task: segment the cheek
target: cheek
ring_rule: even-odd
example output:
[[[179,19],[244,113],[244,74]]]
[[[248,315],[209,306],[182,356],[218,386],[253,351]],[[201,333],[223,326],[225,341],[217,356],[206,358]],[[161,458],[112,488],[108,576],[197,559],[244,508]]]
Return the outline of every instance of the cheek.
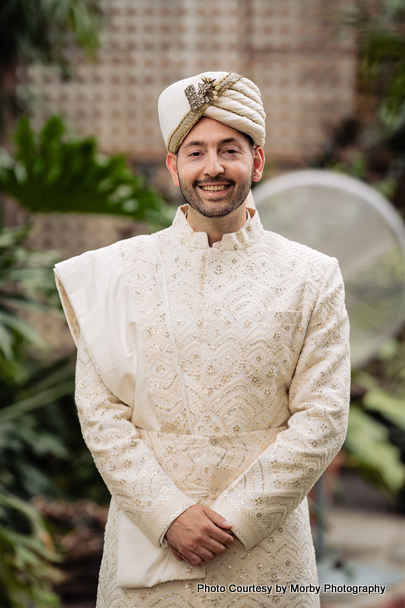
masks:
[[[252,180],[253,166],[254,165],[250,166],[243,165],[243,166],[234,167],[230,169],[230,173],[232,173],[232,176],[234,180],[241,183]]]
[[[183,184],[191,186],[194,182],[200,178],[200,176],[199,172],[196,168],[184,167],[184,166],[179,169],[178,176],[182,184]]]

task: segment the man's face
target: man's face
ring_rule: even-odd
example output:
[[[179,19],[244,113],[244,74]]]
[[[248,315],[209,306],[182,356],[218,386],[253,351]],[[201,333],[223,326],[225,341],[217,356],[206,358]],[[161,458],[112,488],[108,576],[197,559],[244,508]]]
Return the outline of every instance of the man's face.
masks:
[[[247,197],[253,181],[260,181],[264,162],[264,156],[261,148],[252,148],[245,136],[238,131],[209,118],[203,116],[189,133],[179,148],[177,156],[171,153],[168,154],[167,165],[172,175],[174,183],[179,186],[185,199],[194,210],[207,217],[224,217],[242,205]]]

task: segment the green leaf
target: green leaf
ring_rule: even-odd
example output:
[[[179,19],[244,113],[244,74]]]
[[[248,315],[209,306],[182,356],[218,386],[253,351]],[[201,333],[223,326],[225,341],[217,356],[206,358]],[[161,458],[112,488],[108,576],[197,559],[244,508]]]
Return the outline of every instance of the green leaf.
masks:
[[[401,462],[399,449],[388,442],[388,429],[373,419],[357,407],[352,405],[350,411],[348,429],[345,445],[350,454],[354,455],[358,462],[362,463],[366,467],[378,472],[382,482],[391,492],[395,493],[401,488],[405,481],[405,467]]]
[[[6,327],[13,330],[17,333],[27,341],[40,347],[45,347],[45,343],[35,330],[25,321],[14,314],[0,310],[0,329],[3,325],[3,329]]]
[[[4,327],[0,325],[0,349],[3,353],[6,359],[11,360],[13,357],[13,334]]]
[[[39,408],[51,403],[61,397],[69,394],[74,391],[74,381],[67,381],[52,388],[41,392],[35,395],[13,404],[0,410],[0,424]]]
[[[380,413],[387,419],[399,427],[405,430],[405,401],[390,395],[381,389],[375,388],[367,392],[363,399],[363,403],[366,409]]]
[[[17,145],[17,149],[15,157],[17,161],[20,161],[22,166],[26,167],[27,170],[33,166],[36,158],[36,154],[34,134],[30,126],[30,120],[28,115],[24,115],[20,120],[15,131],[14,140]]]
[[[126,157],[122,154],[100,158],[95,139],[69,140],[62,118],[58,116],[52,116],[44,125],[38,134],[34,133],[27,117],[23,118],[18,125],[15,136],[17,147],[14,162],[10,162],[10,158],[0,154],[0,190],[17,201],[27,209],[33,212],[56,213],[91,213],[127,216],[139,221],[146,221],[161,227],[167,226],[167,206],[155,192],[145,187],[143,178],[134,174],[128,166]]]

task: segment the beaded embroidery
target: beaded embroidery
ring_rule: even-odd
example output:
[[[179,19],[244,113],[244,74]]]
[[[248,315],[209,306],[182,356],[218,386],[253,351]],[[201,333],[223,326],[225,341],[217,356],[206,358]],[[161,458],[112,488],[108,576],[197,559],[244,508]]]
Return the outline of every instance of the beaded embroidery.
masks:
[[[196,91],[194,85],[190,85],[185,89],[185,93],[190,105],[192,111],[198,111],[203,106],[218,99],[219,86],[213,78],[203,77],[203,82],[198,84],[198,94]]]

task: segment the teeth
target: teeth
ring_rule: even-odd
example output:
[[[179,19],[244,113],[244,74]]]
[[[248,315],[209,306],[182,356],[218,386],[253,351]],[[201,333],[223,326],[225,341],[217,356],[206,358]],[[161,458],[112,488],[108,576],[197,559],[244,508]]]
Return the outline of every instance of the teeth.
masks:
[[[230,187],[226,185],[223,185],[219,186],[199,186],[205,191],[213,192],[222,190],[227,188]]]

